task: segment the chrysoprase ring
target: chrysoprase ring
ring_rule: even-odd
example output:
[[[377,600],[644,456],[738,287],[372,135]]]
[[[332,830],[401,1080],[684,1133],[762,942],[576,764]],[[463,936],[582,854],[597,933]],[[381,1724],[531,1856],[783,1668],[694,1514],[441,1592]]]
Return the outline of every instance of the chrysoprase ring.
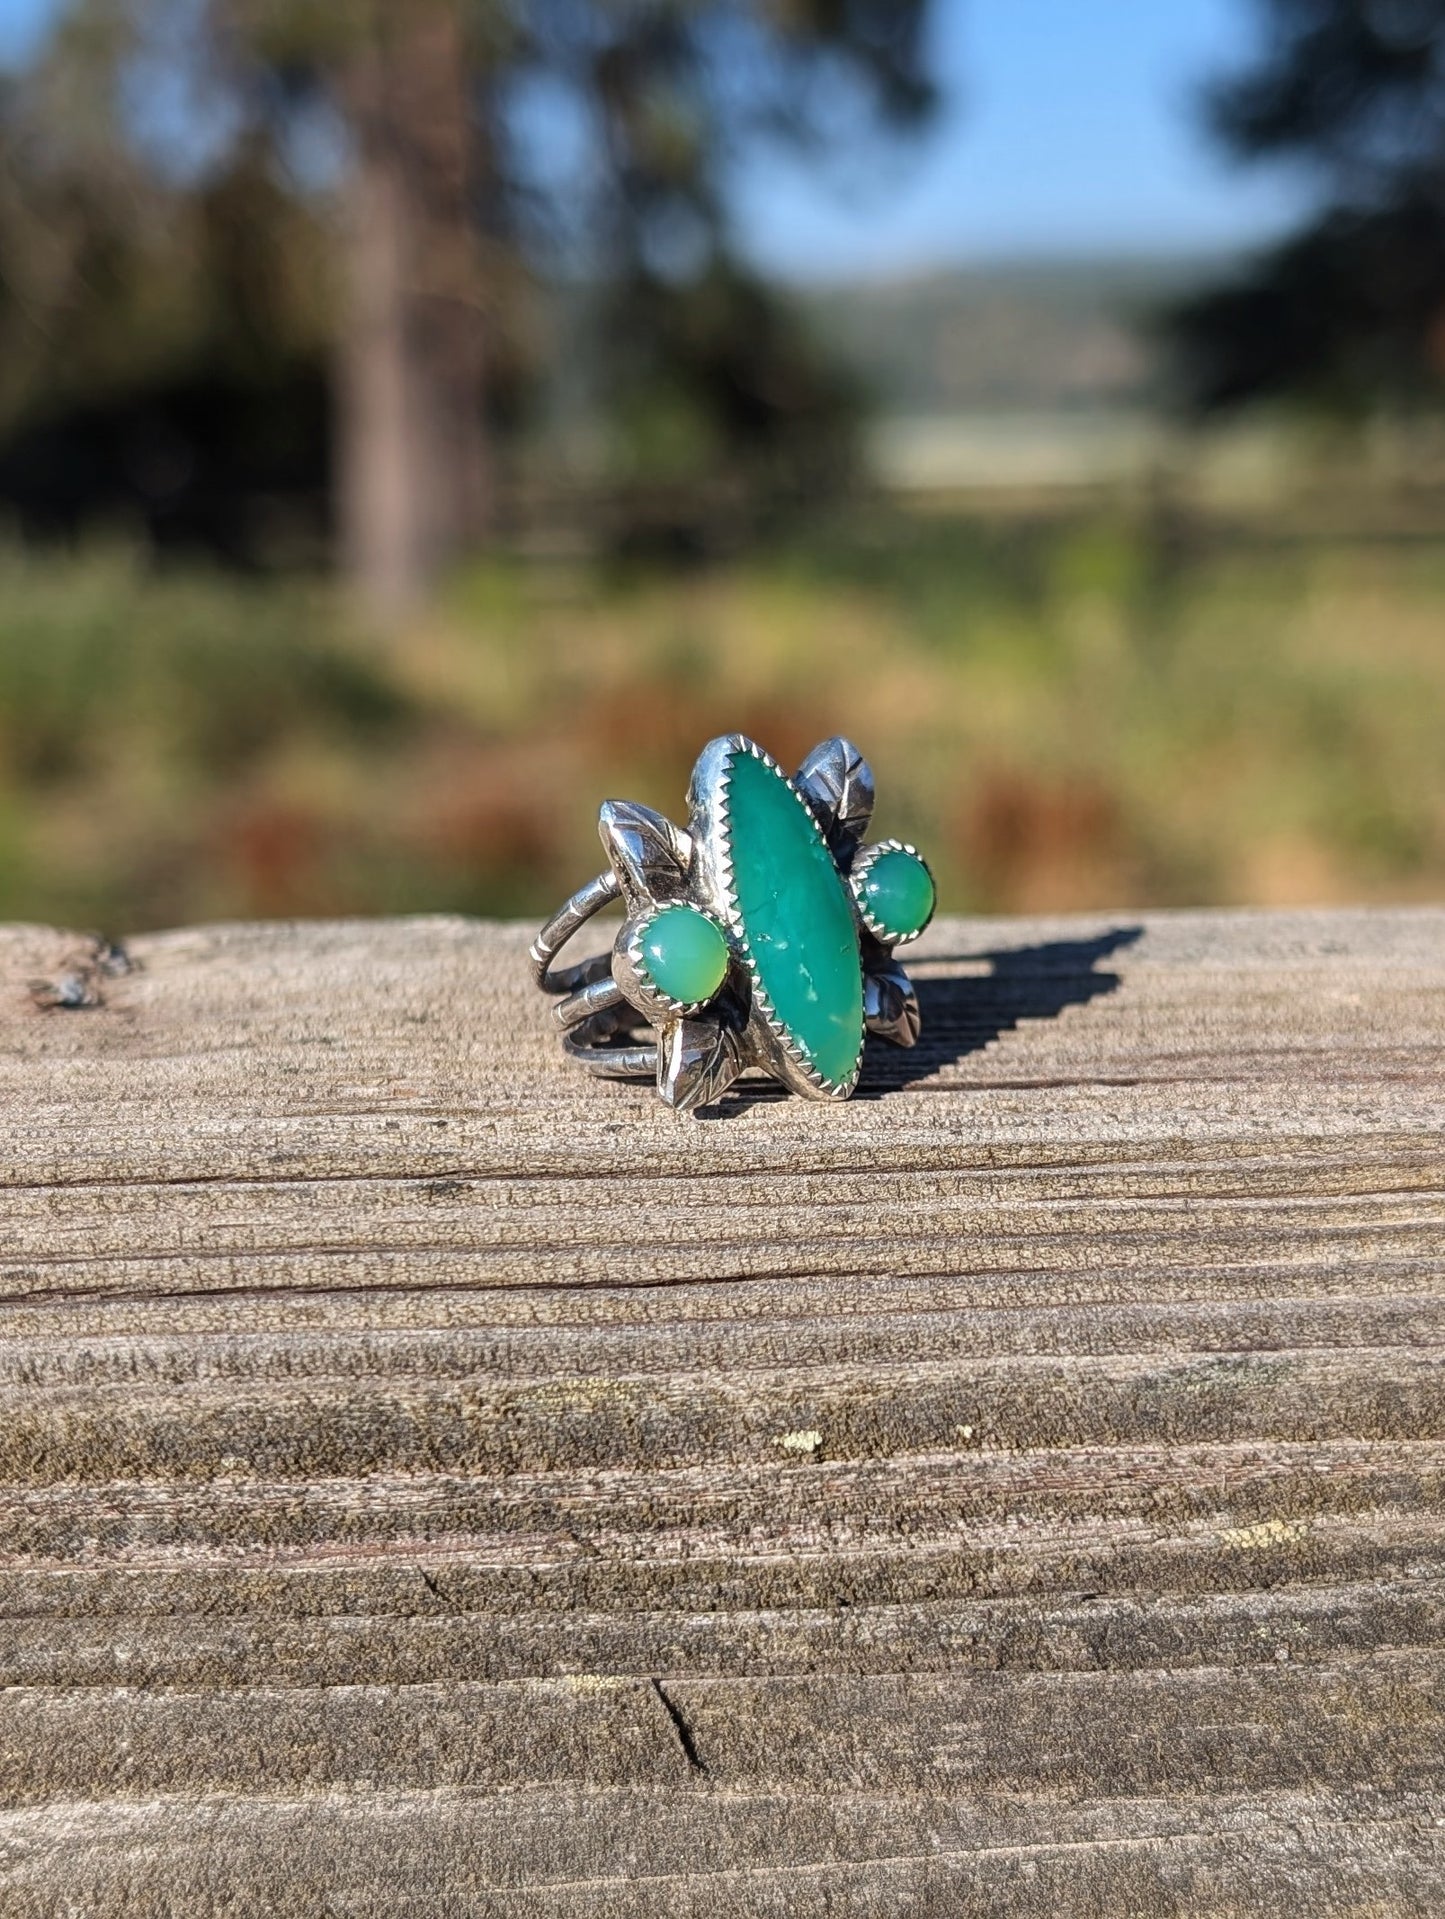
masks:
[[[917,997],[893,950],[922,933],[934,911],[934,881],[918,850],[901,839],[864,843],[875,799],[871,769],[850,742],[836,737],[816,747],[793,778],[758,744],[737,733],[709,742],[693,769],[686,831],[644,805],[604,801],[598,823],[610,868],[574,895],[541,931],[529,954],[539,986],[562,997],[554,1011],[569,1055],[606,1077],[655,1077],[662,1100],[680,1111],[716,1101],[738,1075],[756,1068],[809,1098],[846,1099],[858,1083],[866,1032],[911,1047],[920,1033]],[[558,951],[600,908],[620,898],[626,916],[610,953],[554,970]]]

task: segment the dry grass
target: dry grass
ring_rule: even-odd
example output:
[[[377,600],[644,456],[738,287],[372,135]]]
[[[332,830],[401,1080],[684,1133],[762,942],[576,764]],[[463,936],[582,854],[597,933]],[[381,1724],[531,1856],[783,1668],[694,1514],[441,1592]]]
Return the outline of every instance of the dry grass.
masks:
[[[325,591],[297,584],[246,585],[208,574],[153,575],[126,553],[0,559],[0,917],[47,918],[120,930],[205,917],[408,910],[541,911],[596,868],[595,804],[619,793],[679,812],[692,757],[711,734],[742,727],[794,762],[815,739],[843,730],[867,750],[880,778],[879,830],[915,837],[933,854],[946,900],[957,907],[1039,909],[1179,903],[1341,901],[1445,895],[1445,546],[1214,543],[1184,554],[1107,520],[1048,526],[888,525],[714,572],[612,574],[491,562],[471,570],[427,621],[382,643],[349,627]]]

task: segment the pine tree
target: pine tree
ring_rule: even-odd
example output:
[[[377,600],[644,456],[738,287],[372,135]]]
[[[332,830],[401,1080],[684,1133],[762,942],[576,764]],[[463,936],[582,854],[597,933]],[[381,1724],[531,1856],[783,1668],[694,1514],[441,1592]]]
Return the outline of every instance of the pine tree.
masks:
[[[1188,398],[1206,411],[1275,396],[1304,398],[1349,411],[1438,403],[1445,394],[1445,0],[1256,0],[1265,32],[1254,64],[1214,85],[1207,97],[1210,124],[1224,149],[1247,163],[1284,162],[1305,169],[1319,187],[1319,211],[1303,228],[1228,281],[1180,305],[1168,321],[1178,368]]]
[[[0,236],[19,295],[0,302],[0,370],[18,339],[28,344],[10,366],[12,418],[92,385],[115,391],[234,346],[233,314],[209,312],[198,208],[248,181],[257,215],[287,239],[284,265],[260,230],[224,229],[239,250],[232,290],[262,323],[259,358],[319,326],[329,352],[334,492],[341,556],[371,605],[386,612],[413,603],[451,557],[485,538],[495,490],[487,395],[522,332],[517,295],[531,273],[564,271],[603,286],[609,386],[621,402],[649,378],[683,391],[725,448],[762,470],[810,405],[824,413],[829,395],[800,335],[768,290],[740,265],[729,220],[728,174],[751,143],[768,138],[827,153],[920,123],[933,99],[924,64],[927,0],[72,0],[49,56],[0,103],[12,188],[0,188]],[[538,163],[564,126],[581,156],[571,179]]]

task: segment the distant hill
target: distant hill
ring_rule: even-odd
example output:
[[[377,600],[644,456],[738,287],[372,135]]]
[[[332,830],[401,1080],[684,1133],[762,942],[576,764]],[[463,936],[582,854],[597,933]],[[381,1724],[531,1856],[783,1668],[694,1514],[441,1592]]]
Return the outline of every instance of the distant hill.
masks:
[[[1158,369],[1144,330],[1148,316],[1169,299],[1220,271],[1220,259],[1180,258],[1047,260],[954,268],[894,279],[808,287],[797,295],[820,339],[842,357],[884,415],[1091,411],[1143,408],[1158,396]]]

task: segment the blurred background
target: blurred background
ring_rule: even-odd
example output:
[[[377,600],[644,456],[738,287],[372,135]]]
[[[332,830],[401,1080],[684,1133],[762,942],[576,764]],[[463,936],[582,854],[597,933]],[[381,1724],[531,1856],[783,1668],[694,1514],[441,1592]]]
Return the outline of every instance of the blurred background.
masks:
[[[389,0],[0,0],[0,915],[124,931],[200,918],[444,909],[540,915],[596,869],[595,804],[616,793],[679,813],[691,760],[710,734],[741,727],[790,762],[834,730],[854,736],[879,773],[879,827],[925,844],[950,907],[989,910],[1442,898],[1445,874],[1445,0]]]

